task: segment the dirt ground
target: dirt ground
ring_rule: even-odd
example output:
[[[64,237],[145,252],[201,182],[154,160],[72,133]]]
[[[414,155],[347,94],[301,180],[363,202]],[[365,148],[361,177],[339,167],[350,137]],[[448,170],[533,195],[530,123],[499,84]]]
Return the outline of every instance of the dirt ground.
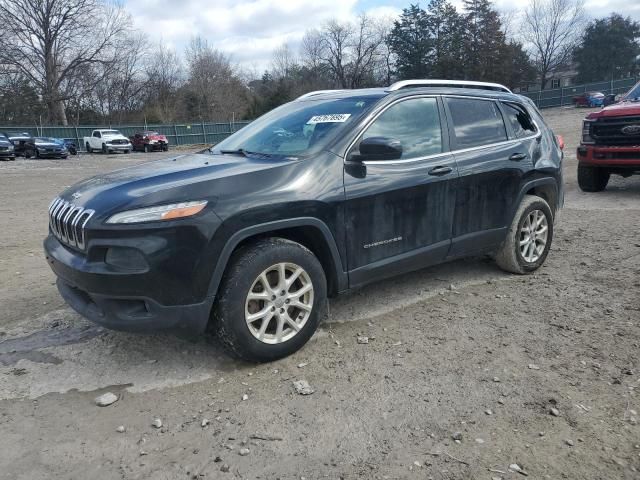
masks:
[[[85,177],[168,154],[85,155],[64,161],[17,161],[0,165],[0,479],[303,479],[518,479],[525,473],[532,479],[640,479],[640,403],[637,392],[640,386],[640,178],[613,178],[606,192],[585,195],[576,188],[575,153],[584,110],[556,109],[543,112],[554,130],[566,138],[566,202],[556,226],[554,243],[545,266],[534,275],[523,277],[506,274],[485,258],[458,261],[373,285],[331,301],[331,317],[303,350],[283,361],[257,366],[230,360],[214,345],[159,335],[143,336],[101,330],[67,309],[53,285],[54,277],[43,258],[40,244],[47,230],[47,204],[61,189]],[[95,406],[94,397],[112,391],[120,399],[108,408]],[[292,382],[306,379],[316,391],[307,397],[296,394]],[[357,335],[369,336],[369,344],[358,344]],[[155,418],[162,420],[162,428],[151,426]],[[524,472],[516,473],[511,465],[516,463]]]

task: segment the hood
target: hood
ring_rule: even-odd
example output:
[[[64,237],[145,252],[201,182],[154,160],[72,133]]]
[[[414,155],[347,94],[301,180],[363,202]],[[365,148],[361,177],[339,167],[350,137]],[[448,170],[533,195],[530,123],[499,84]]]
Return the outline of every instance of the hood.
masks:
[[[587,117],[589,119],[594,119],[608,117],[631,116],[640,116],[640,101],[624,101],[619,103],[610,105],[599,111],[590,113]]]
[[[37,140],[34,142],[36,146],[41,147],[58,147],[62,148],[64,146],[62,142],[56,141],[41,141]]]
[[[124,208],[136,208],[152,205],[204,199],[208,199],[211,204],[215,203],[215,181],[234,181],[234,177],[265,170],[272,170],[299,161],[294,159],[262,159],[231,155],[192,154],[169,159],[148,162],[84,180],[65,190],[60,196],[78,206],[94,209],[100,215]]]
[[[13,145],[11,141],[5,138],[0,138],[0,146],[6,147],[12,145]]]
[[[150,135],[146,135],[146,139],[147,138],[151,140],[161,140],[166,141],[166,136],[162,134],[152,134]]]
[[[110,133],[101,133],[102,137],[100,138],[107,139],[127,139],[127,137],[126,137],[120,133],[116,134]]]

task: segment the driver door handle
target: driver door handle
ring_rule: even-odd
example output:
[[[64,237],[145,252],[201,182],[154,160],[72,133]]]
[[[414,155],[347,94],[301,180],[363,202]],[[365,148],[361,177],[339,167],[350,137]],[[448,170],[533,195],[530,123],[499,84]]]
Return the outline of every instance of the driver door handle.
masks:
[[[527,158],[527,154],[523,153],[514,153],[508,158],[512,161],[519,161],[524,159]]]
[[[450,167],[446,166],[438,166],[433,168],[427,173],[430,175],[436,176],[440,176],[448,174],[452,172],[454,170]]]

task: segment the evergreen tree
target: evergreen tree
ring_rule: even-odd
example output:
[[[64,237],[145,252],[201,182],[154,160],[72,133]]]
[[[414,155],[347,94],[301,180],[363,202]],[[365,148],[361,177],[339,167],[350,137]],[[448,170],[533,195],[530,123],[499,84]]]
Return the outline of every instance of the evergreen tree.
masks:
[[[465,20],[466,30],[464,36],[464,53],[465,75],[468,79],[484,81],[497,80],[501,52],[505,44],[505,36],[501,29],[501,24],[498,13],[493,9],[489,0],[464,0]]]
[[[393,28],[387,39],[389,45],[396,58],[395,66],[398,79],[421,78],[427,78],[429,74],[430,58],[433,47],[433,41],[429,34],[429,29],[426,12],[417,5],[412,5],[404,9],[400,19],[395,21]]]
[[[428,11],[426,22],[433,46],[429,61],[432,77],[447,79],[459,79],[464,77],[463,59],[464,29],[463,19],[454,6],[446,0],[432,0],[428,6]]]
[[[584,34],[581,45],[574,51],[574,59],[578,64],[578,83],[582,83],[626,77],[639,71],[640,41],[640,23],[633,20],[629,17],[625,18],[618,14],[613,13],[610,17],[594,20],[587,28]]]

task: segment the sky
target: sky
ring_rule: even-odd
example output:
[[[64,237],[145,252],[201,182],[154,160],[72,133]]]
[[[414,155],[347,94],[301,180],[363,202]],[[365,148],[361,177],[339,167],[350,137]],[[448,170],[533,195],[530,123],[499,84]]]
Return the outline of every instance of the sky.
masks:
[[[125,6],[132,15],[137,28],[147,34],[153,42],[162,42],[181,52],[193,36],[200,35],[214,47],[225,52],[246,71],[258,76],[269,67],[273,50],[286,43],[296,52],[306,29],[319,27],[329,19],[352,20],[363,12],[375,17],[395,17],[411,3],[418,3],[425,8],[429,1],[406,0],[176,0],[125,0]],[[603,17],[614,11],[640,21],[640,0],[586,0],[586,10],[591,17]],[[497,10],[524,11],[529,0],[494,0]],[[452,0],[457,7],[461,6],[463,0]]]

